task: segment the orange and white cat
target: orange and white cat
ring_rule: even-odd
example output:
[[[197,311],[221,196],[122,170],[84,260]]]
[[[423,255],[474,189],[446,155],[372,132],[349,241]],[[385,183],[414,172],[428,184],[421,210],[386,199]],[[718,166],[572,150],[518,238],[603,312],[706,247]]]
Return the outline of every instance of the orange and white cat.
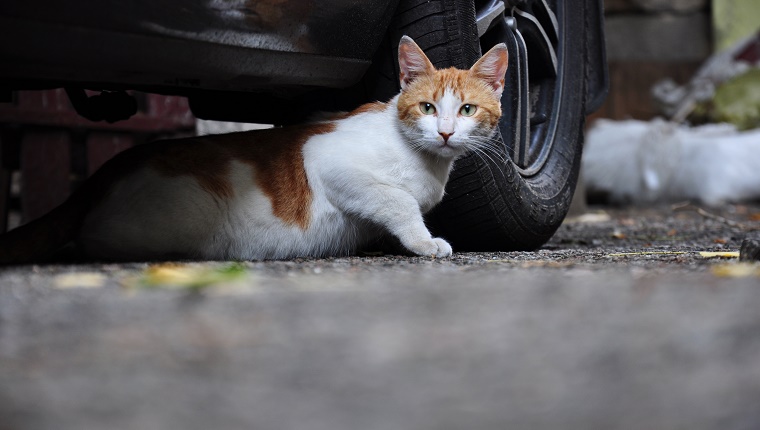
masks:
[[[483,56],[470,70],[437,70],[410,37],[403,37],[399,46],[401,93],[386,103],[372,103],[322,121],[290,127],[159,142],[133,148],[108,162],[62,205],[40,219],[0,237],[0,263],[33,261],[72,241],[90,258],[106,260],[147,260],[173,258],[228,260],[281,259],[302,256],[349,255],[384,232],[392,234],[412,253],[424,256],[449,257],[453,249],[444,239],[432,237],[423,220],[423,215],[441,201],[453,160],[471,150],[482,150],[494,136],[501,113],[500,101],[508,62],[507,48],[500,43]]]

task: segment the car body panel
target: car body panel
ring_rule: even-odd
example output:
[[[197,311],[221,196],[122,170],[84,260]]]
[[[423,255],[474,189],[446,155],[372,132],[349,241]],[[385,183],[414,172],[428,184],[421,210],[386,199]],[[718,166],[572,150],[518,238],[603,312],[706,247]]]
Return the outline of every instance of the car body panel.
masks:
[[[83,85],[105,84],[147,88],[175,93],[183,88],[244,91],[267,91],[274,87],[304,86],[338,88],[350,86],[359,80],[369,65],[393,15],[397,0],[323,0],[199,0],[187,1],[165,0],[84,0],[75,2],[4,0],[0,6],[0,27],[5,35],[0,38],[0,79],[17,83],[47,81],[54,85],[77,83]]]

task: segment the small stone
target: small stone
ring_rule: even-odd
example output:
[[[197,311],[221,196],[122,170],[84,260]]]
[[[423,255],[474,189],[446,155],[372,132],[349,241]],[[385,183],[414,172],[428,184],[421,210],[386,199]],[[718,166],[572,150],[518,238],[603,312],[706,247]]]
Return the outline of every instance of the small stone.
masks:
[[[755,234],[751,235],[748,235],[742,242],[740,250],[740,260],[745,261],[760,261],[760,234]]]

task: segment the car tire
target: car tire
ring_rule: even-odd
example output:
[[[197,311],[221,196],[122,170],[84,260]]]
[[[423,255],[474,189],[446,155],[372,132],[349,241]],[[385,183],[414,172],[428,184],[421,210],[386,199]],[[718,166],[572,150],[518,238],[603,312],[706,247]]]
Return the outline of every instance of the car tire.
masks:
[[[552,78],[531,78],[526,88],[544,93],[540,102],[533,103],[534,110],[517,121],[516,102],[520,96],[510,82],[514,82],[516,71],[536,64],[524,61],[535,57],[521,57],[510,44],[510,64],[502,104],[504,111],[495,148],[487,154],[472,154],[457,160],[447,185],[444,201],[425,217],[433,233],[446,239],[459,251],[534,250],[547,242],[558,228],[568,211],[578,177],[583,141],[586,70],[585,53],[585,11],[581,5],[569,7],[561,0],[535,2],[551,6],[556,17],[556,75]],[[395,63],[395,47],[404,33],[413,38],[438,68],[446,67],[469,68],[488,49],[508,36],[507,30],[500,22],[479,38],[476,20],[476,4],[471,0],[401,0],[385,47],[375,60],[374,94],[381,99],[398,92],[398,67]],[[514,160],[516,133],[530,126],[532,139],[526,146],[538,163],[518,165]],[[533,125],[539,104],[544,108],[543,122]],[[507,18],[514,12],[506,5]],[[539,68],[533,68],[531,73],[541,75]],[[395,70],[388,65],[395,64]]]

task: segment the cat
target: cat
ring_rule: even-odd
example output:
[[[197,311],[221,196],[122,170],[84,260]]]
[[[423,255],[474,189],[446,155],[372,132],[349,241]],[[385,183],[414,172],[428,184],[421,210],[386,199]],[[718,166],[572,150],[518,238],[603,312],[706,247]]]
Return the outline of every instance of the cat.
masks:
[[[398,49],[401,92],[387,102],[374,102],[328,119],[288,127],[157,142],[133,148],[114,157],[82,185],[66,202],[41,218],[0,237],[0,263],[35,262],[73,241],[87,258],[116,261],[157,260],[171,258],[217,260],[252,260],[349,255],[383,233],[394,235],[406,250],[420,256],[449,257],[453,249],[444,239],[431,237],[422,216],[441,201],[453,161],[471,150],[482,151],[493,140],[501,113],[500,101],[509,59],[505,44],[496,45],[468,70],[436,69],[412,39],[404,35]]]

